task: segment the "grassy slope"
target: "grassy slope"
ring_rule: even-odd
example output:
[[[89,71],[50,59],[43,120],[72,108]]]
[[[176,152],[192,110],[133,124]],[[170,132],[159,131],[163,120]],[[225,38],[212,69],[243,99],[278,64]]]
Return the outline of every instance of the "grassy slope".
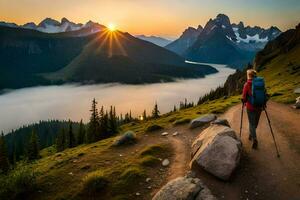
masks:
[[[285,103],[294,103],[297,95],[293,93],[293,89],[300,87],[300,45],[299,45],[286,54],[283,54],[273,59],[263,67],[266,68],[260,72],[261,76],[265,77],[268,93],[273,95],[272,99],[278,102]]]
[[[147,188],[146,177],[152,177],[152,188],[156,189],[160,187],[163,183],[165,176],[167,176],[166,169],[161,170],[161,166],[159,158],[167,158],[172,159],[172,152],[170,144],[166,141],[162,142],[158,140],[156,134],[150,134],[145,131],[148,126],[155,124],[162,126],[166,128],[173,126],[177,122],[181,120],[192,119],[206,113],[222,113],[229,107],[238,102],[240,97],[236,96],[226,99],[221,99],[212,101],[199,106],[163,115],[161,118],[157,119],[132,123],[122,126],[120,133],[129,130],[133,130],[137,134],[138,142],[134,145],[115,148],[111,146],[115,138],[111,138],[92,144],[84,145],[58,153],[53,153],[51,148],[44,149],[41,153],[45,157],[32,164],[32,168],[38,173],[38,184],[39,188],[42,192],[33,194],[33,199],[68,199],[72,198],[77,199],[81,199],[87,195],[83,190],[83,180],[85,176],[92,172],[100,170],[109,182],[108,188],[100,193],[105,199],[133,199],[138,198],[134,193],[139,192],[143,194],[143,198],[150,198],[151,194]],[[149,135],[146,140],[142,139],[145,134]],[[146,142],[154,146],[145,145]]]

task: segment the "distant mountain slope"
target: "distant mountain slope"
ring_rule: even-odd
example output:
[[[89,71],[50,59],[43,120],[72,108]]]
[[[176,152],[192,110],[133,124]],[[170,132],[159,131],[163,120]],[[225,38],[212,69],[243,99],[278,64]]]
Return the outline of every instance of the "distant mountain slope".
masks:
[[[166,46],[165,47],[165,48],[174,52],[180,55],[184,55],[183,54],[188,48],[192,46],[197,39],[203,29],[202,26],[198,25],[200,26],[196,29],[192,27],[188,27],[182,34],[179,38]]]
[[[0,89],[7,88],[18,88],[38,85],[57,84],[69,81],[108,82],[108,81],[119,82],[123,82],[142,83],[144,78],[147,82],[158,82],[162,80],[169,81],[175,77],[201,77],[208,73],[217,72],[212,68],[207,66],[199,67],[189,67],[184,63],[184,59],[172,52],[145,41],[140,40],[126,33],[119,32],[119,37],[112,40],[104,31],[90,35],[79,37],[74,37],[74,35],[82,34],[82,30],[53,34],[43,33],[38,31],[25,29],[5,27],[1,26],[0,31]],[[67,67],[64,71],[59,73],[63,79],[46,79],[39,74],[45,74],[57,71]],[[108,69],[109,77],[107,74],[104,69]],[[144,75],[138,77],[138,72]],[[155,71],[150,71],[155,68]]]
[[[4,26],[14,28],[18,28],[35,30],[46,33],[58,33],[75,31],[84,30],[85,34],[91,34],[104,30],[106,27],[100,24],[90,21],[89,20],[86,24],[76,23],[70,21],[66,18],[62,18],[60,22],[56,20],[49,18],[45,18],[47,19],[42,20],[38,25],[33,22],[29,22],[23,25],[18,25],[14,23],[0,22],[0,26]]]
[[[183,58],[169,51],[145,41],[136,38],[127,33],[117,32],[103,32],[95,37],[93,41],[86,45],[84,49],[68,66],[57,72],[45,75],[49,80],[56,81],[62,80],[64,81],[87,82],[112,82],[135,83],[144,83],[164,81],[170,81],[174,78],[202,77],[206,74],[216,72],[213,68],[206,66],[199,66],[186,64]]]
[[[274,40],[268,43],[263,50],[256,54],[254,65],[256,69],[260,71],[260,75],[265,77],[268,88],[268,92],[272,95],[275,100],[286,103],[291,103],[295,101],[296,95],[293,90],[300,87],[300,25],[299,23],[295,29],[291,29],[283,33]]]
[[[207,23],[204,28],[196,29],[191,28],[187,29],[179,39],[166,46],[166,48],[176,53],[185,57],[186,59],[194,61],[227,64],[236,68],[241,68],[248,62],[252,61],[256,52],[260,50],[265,46],[267,42],[272,40],[278,36],[281,32],[278,28],[272,27],[268,29],[264,29],[257,26],[253,27],[247,26],[246,28],[243,23],[235,24],[231,24],[229,17],[223,14],[219,14],[215,19],[210,19]]]
[[[78,38],[66,37],[58,35],[44,33],[33,30],[22,29],[16,28],[0,27],[0,89],[5,88],[15,88],[26,87],[41,84],[49,84],[49,82],[35,75],[39,73],[53,72],[62,68],[69,64],[81,51],[86,43],[90,41],[92,37],[82,37]]]
[[[147,41],[157,45],[163,47],[167,45],[173,41],[160,37],[154,36],[137,35],[136,35],[135,37],[139,38],[139,39]]]

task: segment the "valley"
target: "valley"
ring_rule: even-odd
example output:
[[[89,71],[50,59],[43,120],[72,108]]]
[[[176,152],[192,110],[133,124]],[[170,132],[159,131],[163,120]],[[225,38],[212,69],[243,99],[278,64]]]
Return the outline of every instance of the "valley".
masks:
[[[259,1],[241,2],[237,0],[221,0],[217,2],[183,1],[82,1],[70,2],[63,0],[54,3],[47,0],[35,3],[10,1],[0,3],[0,10],[4,16],[0,26],[0,199],[7,200],[215,200],[296,200],[300,195],[300,141],[299,128],[300,112],[300,26],[298,18],[297,3],[275,0],[267,6]],[[2,5],[20,9],[7,13]]]

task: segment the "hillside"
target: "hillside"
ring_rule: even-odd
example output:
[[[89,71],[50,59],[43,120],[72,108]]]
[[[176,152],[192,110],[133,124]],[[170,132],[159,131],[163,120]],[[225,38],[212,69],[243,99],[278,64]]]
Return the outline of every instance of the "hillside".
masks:
[[[297,95],[292,92],[300,86],[300,25],[299,25],[294,29],[289,30],[283,33],[276,39],[268,43],[264,49],[257,54],[254,62],[256,69],[260,71],[260,75],[264,76],[267,84],[268,90],[276,101],[287,103],[293,103]]]
[[[153,44],[136,38],[127,33],[118,32],[112,33],[105,31],[86,36],[78,37],[73,36],[84,33],[85,29],[70,32],[50,34],[28,29],[13,28],[0,26],[0,58],[1,62],[0,69],[0,89],[9,88],[19,88],[38,85],[60,84],[67,82],[112,82],[143,83],[142,78],[147,82],[151,82],[170,81],[174,78],[187,78],[202,77],[206,74],[217,72],[214,68],[207,66],[189,66],[185,64],[183,58],[163,48],[157,46]],[[46,80],[42,74],[57,72],[62,79],[52,78]],[[110,76],[106,76],[108,72]]]

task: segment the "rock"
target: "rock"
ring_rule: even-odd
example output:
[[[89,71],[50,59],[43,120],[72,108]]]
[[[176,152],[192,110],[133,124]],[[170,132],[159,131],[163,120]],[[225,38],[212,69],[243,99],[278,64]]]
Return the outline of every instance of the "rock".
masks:
[[[218,117],[214,114],[208,114],[210,115],[206,115],[195,119],[190,122],[190,127],[191,129],[204,126],[205,125],[215,120]]]
[[[292,106],[296,109],[300,109],[300,96],[296,98],[296,103]]]
[[[241,152],[241,142],[237,139],[236,134],[234,130],[226,126],[214,124],[210,126],[199,134],[195,140],[192,145],[192,160],[190,163],[190,167],[195,167],[199,166],[210,173],[219,178],[224,180],[228,180],[233,172],[239,164]]]
[[[171,135],[173,136],[177,136],[178,134],[178,132],[175,132]]]
[[[215,124],[222,125],[230,127],[229,123],[227,119],[217,119],[213,121],[212,120],[211,124]]]
[[[296,88],[294,91],[295,94],[300,94],[300,88]]]
[[[167,159],[164,159],[162,162],[162,166],[166,166],[165,167],[169,165],[170,163],[171,162]]]
[[[165,136],[166,136],[170,133],[167,132],[164,132],[160,135]]]
[[[131,131],[128,131],[126,132],[115,141],[113,145],[116,146],[126,145],[135,143],[136,142],[136,138],[135,134]]]
[[[73,176],[73,173],[71,172],[70,171],[69,175]]]
[[[138,191],[136,194],[136,196],[140,196],[141,195]]]
[[[150,182],[151,180],[151,178],[146,178],[146,182]]]
[[[180,177],[170,181],[158,191],[152,200],[216,200],[216,198],[212,195],[211,194],[208,188],[197,178],[191,178],[184,176],[186,177]]]

